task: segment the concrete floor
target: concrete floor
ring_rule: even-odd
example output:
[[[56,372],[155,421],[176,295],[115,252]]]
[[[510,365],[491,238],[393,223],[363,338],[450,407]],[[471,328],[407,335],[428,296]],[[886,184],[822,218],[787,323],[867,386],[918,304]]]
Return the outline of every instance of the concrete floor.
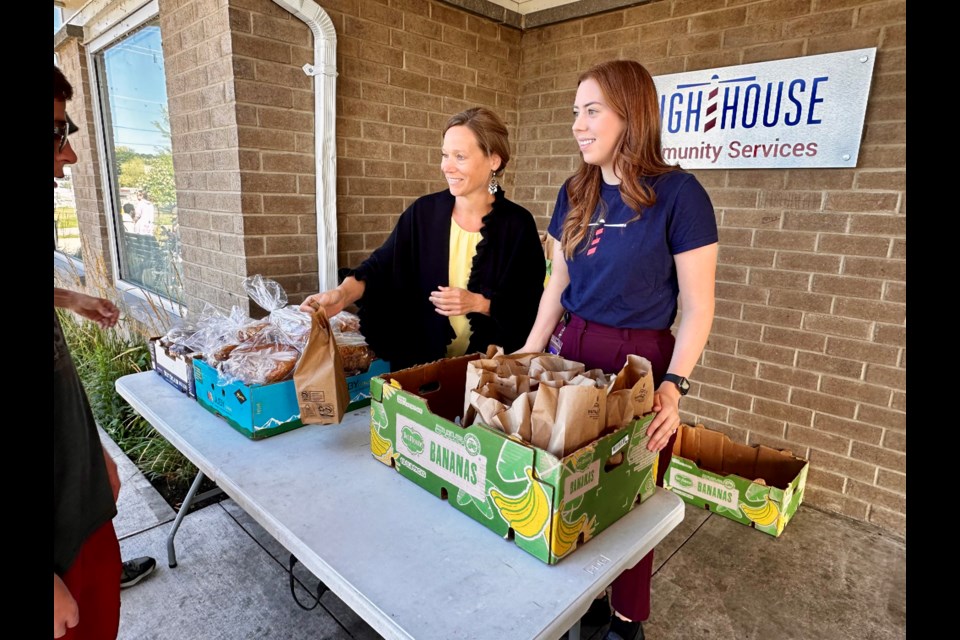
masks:
[[[647,639],[774,640],[825,638],[834,639],[892,640],[906,638],[906,542],[871,526],[803,505],[779,539],[687,505],[685,520],[657,547],[651,618],[645,626]],[[159,563],[154,575],[122,593],[120,640],[261,639],[375,639],[380,637],[335,596],[327,591],[318,607],[308,612],[296,606],[289,591],[288,552],[229,499],[187,515],[177,536],[178,568],[167,567],[165,538],[176,514],[113,443],[105,439],[124,480],[115,523],[124,559],[151,554]],[[300,602],[309,603],[308,589],[316,587],[316,580],[299,564],[294,571]],[[584,629],[583,638],[599,638],[604,630]]]

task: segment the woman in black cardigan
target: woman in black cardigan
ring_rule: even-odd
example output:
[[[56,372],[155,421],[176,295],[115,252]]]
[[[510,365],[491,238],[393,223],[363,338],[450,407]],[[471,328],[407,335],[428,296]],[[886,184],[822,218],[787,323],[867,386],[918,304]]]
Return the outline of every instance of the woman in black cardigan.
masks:
[[[485,350],[491,344],[501,345],[508,353],[522,346],[535,320],[545,274],[545,262],[536,225],[530,212],[505,198],[498,181],[510,157],[506,125],[491,111],[484,108],[473,108],[451,117],[444,130],[441,167],[449,189],[418,198],[402,215],[387,241],[347,276],[337,288],[308,297],[300,308],[309,313],[322,306],[329,317],[355,301],[359,308],[361,330],[374,351],[389,362],[394,371],[445,357]],[[451,245],[476,251],[471,264],[466,253],[451,253]],[[451,275],[465,281],[466,287],[451,286]]]

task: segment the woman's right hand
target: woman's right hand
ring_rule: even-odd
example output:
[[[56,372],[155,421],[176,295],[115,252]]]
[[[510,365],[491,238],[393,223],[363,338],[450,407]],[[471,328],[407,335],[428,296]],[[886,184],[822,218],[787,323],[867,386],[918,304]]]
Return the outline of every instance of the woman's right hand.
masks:
[[[298,309],[311,314],[320,308],[323,308],[328,318],[342,311],[348,304],[345,293],[340,288],[336,288],[327,291],[312,295],[305,299]]]

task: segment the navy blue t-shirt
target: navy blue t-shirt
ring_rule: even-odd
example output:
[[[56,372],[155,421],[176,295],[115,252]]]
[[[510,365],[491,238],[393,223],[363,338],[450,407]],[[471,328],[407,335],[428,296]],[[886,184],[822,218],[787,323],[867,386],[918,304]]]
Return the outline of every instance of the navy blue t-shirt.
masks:
[[[607,206],[601,217],[602,203],[598,203],[586,240],[587,250],[578,249],[572,260],[567,260],[570,282],[560,298],[565,309],[587,320],[621,328],[644,329],[665,329],[671,326],[677,314],[679,287],[673,255],[718,242],[718,232],[712,204],[707,193],[692,174],[674,171],[648,179],[657,194],[655,206],[643,210],[640,219],[631,221],[637,215],[622,199],[618,185],[601,184],[601,198]],[[560,190],[548,232],[559,241],[569,206],[565,183]]]

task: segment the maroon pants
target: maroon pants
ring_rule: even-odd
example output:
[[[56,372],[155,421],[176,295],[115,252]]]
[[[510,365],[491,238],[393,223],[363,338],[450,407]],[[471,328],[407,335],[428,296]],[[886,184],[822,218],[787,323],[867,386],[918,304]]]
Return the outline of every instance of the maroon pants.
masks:
[[[108,521],[87,538],[67,572],[61,578],[77,603],[79,614],[78,626],[68,630],[63,640],[108,640],[117,638],[120,615],[120,598],[121,560],[119,544],[112,522]]]
[[[651,361],[655,387],[660,384],[672,357],[675,339],[669,329],[654,330],[621,329],[587,321],[572,314],[564,329],[562,321],[553,334],[557,336],[562,330],[560,355],[565,358],[583,363],[588,369],[599,368],[608,373],[617,373],[625,365],[627,354],[637,354]],[[625,571],[613,582],[611,604],[616,611],[632,620],[647,620],[650,610],[650,590],[653,562],[653,550],[634,567]],[[656,485],[662,486],[665,472],[671,458],[676,434],[674,434],[659,455]]]

